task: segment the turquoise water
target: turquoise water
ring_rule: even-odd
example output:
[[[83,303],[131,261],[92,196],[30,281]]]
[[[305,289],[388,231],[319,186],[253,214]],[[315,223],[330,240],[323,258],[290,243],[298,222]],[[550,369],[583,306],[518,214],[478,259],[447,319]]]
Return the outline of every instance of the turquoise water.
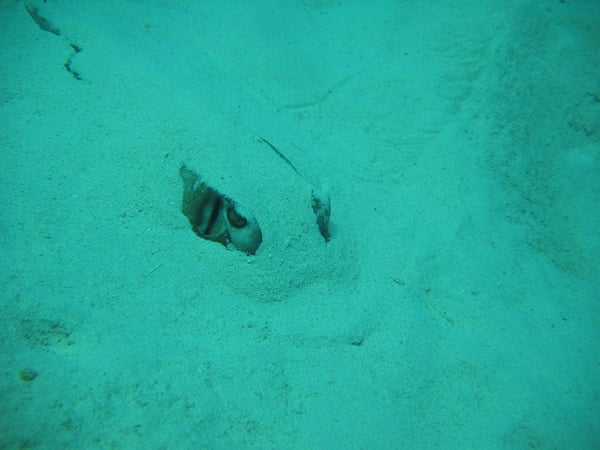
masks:
[[[1,270],[0,449],[430,449],[591,449],[600,448],[600,177],[600,4],[592,1],[432,1],[157,2],[15,1],[0,1],[1,124],[0,257]],[[182,209],[184,187],[178,171],[184,163],[215,193],[195,233]],[[242,228],[250,216],[260,227],[262,240],[255,254],[247,254],[218,232]],[[323,229],[314,200],[332,203],[327,233]]]

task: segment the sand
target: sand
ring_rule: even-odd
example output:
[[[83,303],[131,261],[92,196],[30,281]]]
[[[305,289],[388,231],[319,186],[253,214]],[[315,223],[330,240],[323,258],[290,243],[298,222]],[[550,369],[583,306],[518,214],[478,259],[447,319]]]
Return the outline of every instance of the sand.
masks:
[[[21,1],[0,0],[1,127],[0,254],[1,272],[0,449],[505,449],[594,449],[600,444],[600,2],[582,0],[432,1],[226,1],[222,2],[30,0],[26,4],[61,33],[57,35],[37,23]],[[263,242],[254,256],[197,237],[181,211],[182,183],[177,171],[182,163],[194,168],[210,186],[252,211],[263,231]],[[320,235],[311,206],[312,189],[329,193],[332,207],[329,243]],[[297,172],[257,137],[272,141]]]

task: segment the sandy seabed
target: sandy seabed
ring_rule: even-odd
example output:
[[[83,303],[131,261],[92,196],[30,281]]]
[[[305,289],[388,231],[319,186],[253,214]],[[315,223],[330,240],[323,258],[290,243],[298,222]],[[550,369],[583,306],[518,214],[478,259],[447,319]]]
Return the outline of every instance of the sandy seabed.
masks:
[[[0,1],[0,165],[0,262],[1,266],[0,449],[596,449],[600,442],[600,3],[589,0],[430,1],[138,1]],[[182,162],[194,168],[206,182],[254,213],[264,240],[253,257],[196,236],[181,211],[182,183],[177,172]],[[311,206],[312,189],[330,193],[332,208],[329,243],[320,235]],[[271,141],[295,168],[265,145],[257,137]]]

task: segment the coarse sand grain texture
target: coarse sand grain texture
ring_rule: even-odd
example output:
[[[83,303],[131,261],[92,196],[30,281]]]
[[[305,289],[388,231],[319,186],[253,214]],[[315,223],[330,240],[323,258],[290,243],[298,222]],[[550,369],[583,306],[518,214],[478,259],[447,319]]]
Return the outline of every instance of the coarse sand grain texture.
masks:
[[[600,2],[591,0],[275,1],[182,1],[0,0],[0,317],[0,449],[225,449],[599,449],[600,435]],[[220,195],[196,206],[205,232],[225,218],[243,226],[244,214],[255,219],[263,237],[254,255],[238,250],[220,235],[217,242],[201,238],[182,210],[182,164]]]

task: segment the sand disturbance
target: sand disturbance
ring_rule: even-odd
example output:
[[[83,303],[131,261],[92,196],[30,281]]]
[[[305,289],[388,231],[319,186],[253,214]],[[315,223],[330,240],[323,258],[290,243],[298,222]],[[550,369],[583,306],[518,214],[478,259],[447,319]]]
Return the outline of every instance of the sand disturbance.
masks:
[[[213,154],[208,157],[186,162],[184,174],[194,173],[202,188],[192,192],[190,201],[190,181],[184,177],[184,198],[182,207],[196,234],[209,242],[194,242],[191,251],[201,252],[201,263],[214,272],[216,280],[249,297],[265,301],[280,301],[303,286],[354,273],[348,266],[353,259],[348,257],[349,244],[330,232],[332,201],[328,189],[322,187],[316,174],[323,168],[311,167],[309,155],[294,155],[309,162],[300,171],[279,147],[262,137],[248,137],[238,144],[238,148],[226,149],[217,157]],[[239,231],[226,219],[231,205],[243,205],[243,214],[253,226],[260,227],[260,240],[256,239],[251,245],[237,243],[230,231]],[[209,201],[204,202],[202,198],[206,192],[215,193]],[[194,203],[194,208],[189,208],[185,201]],[[207,153],[199,150],[198,155]]]

